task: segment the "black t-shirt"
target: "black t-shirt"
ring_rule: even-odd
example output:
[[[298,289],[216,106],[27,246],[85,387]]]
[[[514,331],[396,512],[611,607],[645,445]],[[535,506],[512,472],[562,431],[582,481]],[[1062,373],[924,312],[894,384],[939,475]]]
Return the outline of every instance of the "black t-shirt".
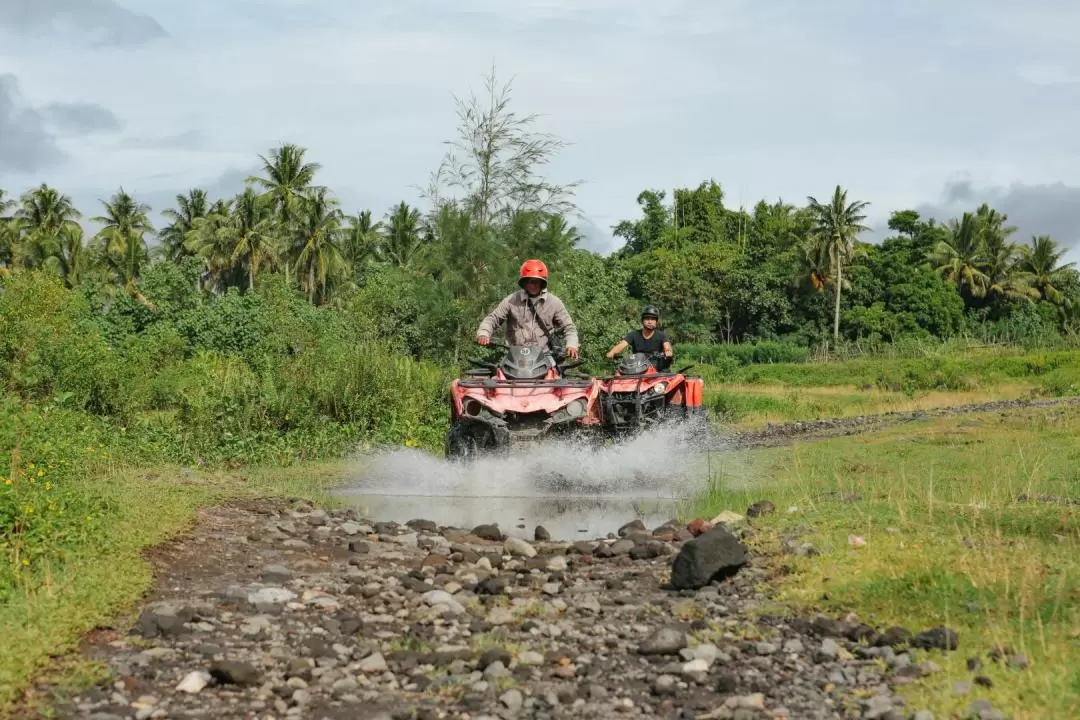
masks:
[[[663,352],[665,342],[669,342],[666,336],[661,330],[655,330],[650,338],[645,338],[641,329],[630,332],[623,338],[628,344],[632,353],[645,353],[650,354]]]

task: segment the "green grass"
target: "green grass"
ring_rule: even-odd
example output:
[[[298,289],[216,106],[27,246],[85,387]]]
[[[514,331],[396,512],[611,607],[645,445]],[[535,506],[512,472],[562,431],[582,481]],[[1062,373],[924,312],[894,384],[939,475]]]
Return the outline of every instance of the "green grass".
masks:
[[[903,689],[914,708],[928,707],[938,713],[959,712],[976,697],[985,697],[1015,718],[1077,716],[1080,703],[1080,506],[1016,501],[1020,494],[1080,497],[1080,409],[1057,409],[935,420],[859,437],[832,440],[734,456],[730,467],[739,469],[739,476],[719,474],[711,491],[699,500],[693,514],[710,516],[726,508],[742,512],[752,502],[766,497],[776,503],[778,514],[762,519],[761,525],[780,534],[801,525],[810,532],[803,537],[822,552],[814,558],[790,557],[793,573],[782,581],[780,600],[807,608],[855,612],[865,621],[882,625],[901,624],[915,631],[942,624],[955,628],[962,638],[959,652],[932,656],[946,671]],[[973,676],[966,668],[966,658],[981,654],[995,688],[977,688],[969,697],[953,697],[950,682]],[[999,644],[1027,654],[1032,666],[1022,673],[986,662],[985,653]],[[851,534],[865,538],[865,547],[849,545]],[[859,499],[839,500],[836,493]]]
[[[1080,395],[1080,351],[1071,350],[1024,353],[1016,349],[993,348],[929,357],[864,358],[837,362],[776,363],[730,367],[706,364],[697,368],[705,381],[705,402],[719,421],[745,426],[902,411],[924,410],[948,406],[1011,399]]]
[[[239,474],[195,474],[165,467],[141,471],[118,467],[102,468],[99,474],[81,482],[93,483],[93,491],[117,509],[108,515],[101,539],[81,547],[61,567],[39,569],[0,611],[0,716],[5,715],[34,678],[48,672],[55,659],[75,649],[83,633],[131,608],[152,583],[151,569],[141,552],[188,528],[200,506],[233,498],[298,495],[325,504],[330,500],[325,491],[336,478],[334,464],[281,470],[262,470]],[[82,663],[61,661],[60,682],[77,682],[91,669]]]

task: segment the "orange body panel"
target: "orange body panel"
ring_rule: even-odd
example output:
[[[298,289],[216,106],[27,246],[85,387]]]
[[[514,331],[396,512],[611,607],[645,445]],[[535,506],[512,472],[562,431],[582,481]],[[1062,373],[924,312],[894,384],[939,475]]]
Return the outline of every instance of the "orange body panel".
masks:
[[[684,388],[686,395],[686,403],[687,407],[692,407],[696,408],[701,406],[703,398],[703,378],[693,377],[695,378],[685,378],[684,384]]]

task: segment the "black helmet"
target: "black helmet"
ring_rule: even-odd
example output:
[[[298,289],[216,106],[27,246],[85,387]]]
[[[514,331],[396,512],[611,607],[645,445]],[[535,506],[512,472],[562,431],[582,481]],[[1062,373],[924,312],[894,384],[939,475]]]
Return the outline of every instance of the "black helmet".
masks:
[[[653,319],[659,320],[659,311],[657,307],[653,305],[648,305],[643,308],[641,315],[641,319],[643,320],[648,317],[655,318]]]

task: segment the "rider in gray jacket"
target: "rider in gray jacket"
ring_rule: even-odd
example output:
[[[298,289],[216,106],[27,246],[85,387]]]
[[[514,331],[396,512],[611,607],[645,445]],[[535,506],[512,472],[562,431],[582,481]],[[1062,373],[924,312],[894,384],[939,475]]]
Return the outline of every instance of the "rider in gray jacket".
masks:
[[[477,342],[483,346],[488,345],[492,333],[505,322],[507,345],[551,348],[550,335],[555,329],[563,331],[567,356],[577,359],[579,355],[579,340],[576,328],[562,300],[547,290],[547,268],[541,260],[529,259],[521,266],[519,284],[522,289],[507,296],[481,322],[477,331]]]

